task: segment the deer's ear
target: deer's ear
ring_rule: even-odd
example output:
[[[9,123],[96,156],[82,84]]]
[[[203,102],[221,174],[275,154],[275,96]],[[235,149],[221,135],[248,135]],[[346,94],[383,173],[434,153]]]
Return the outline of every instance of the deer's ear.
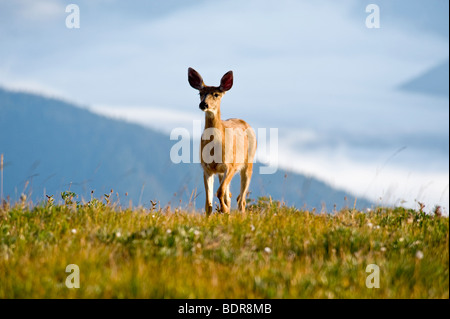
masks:
[[[231,89],[233,85],[233,72],[231,71],[229,71],[222,77],[220,85],[220,90],[225,91],[227,91]]]
[[[189,68],[188,71],[188,80],[192,88],[199,90],[202,89],[204,85],[203,80],[200,74],[192,68]]]

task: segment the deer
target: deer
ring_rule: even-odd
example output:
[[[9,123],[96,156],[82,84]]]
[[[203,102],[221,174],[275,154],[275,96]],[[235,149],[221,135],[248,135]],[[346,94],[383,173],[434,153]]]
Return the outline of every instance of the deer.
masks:
[[[188,80],[191,87],[199,91],[200,99],[199,107],[205,114],[205,126],[201,137],[200,150],[200,156],[206,195],[205,206],[205,212],[208,217],[212,212],[214,177],[217,173],[220,184],[216,194],[220,204],[219,212],[230,214],[231,202],[230,183],[236,173],[240,171],[240,193],[237,199],[238,209],[245,214],[246,199],[252,175],[253,163],[257,146],[256,134],[253,129],[248,123],[241,119],[233,118],[222,121],[220,110],[221,100],[225,93],[233,87],[233,72],[229,71],[222,76],[219,86],[205,86],[202,76],[192,68],[188,68]]]

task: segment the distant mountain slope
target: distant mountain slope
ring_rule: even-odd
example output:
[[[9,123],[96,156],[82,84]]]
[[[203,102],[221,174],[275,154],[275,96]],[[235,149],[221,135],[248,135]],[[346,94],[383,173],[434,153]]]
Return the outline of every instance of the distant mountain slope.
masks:
[[[446,96],[449,97],[449,60],[440,64],[432,68],[421,75],[404,84],[400,86],[400,89],[418,93],[427,94]]]
[[[0,153],[5,155],[4,180],[4,196],[8,195],[16,201],[23,192],[35,200],[41,200],[48,194],[60,198],[60,192],[69,189],[89,201],[91,189],[97,198],[113,190],[118,193],[122,204],[126,204],[131,200],[134,205],[149,206],[150,200],[156,200],[165,205],[170,202],[174,206],[187,205],[193,191],[197,189],[196,207],[201,208],[204,202],[204,192],[201,168],[199,164],[173,164],[169,159],[170,149],[174,143],[166,136],[141,126],[103,117],[63,101],[26,93],[11,92],[0,89]],[[320,209],[324,203],[330,212],[335,204],[339,208],[348,205],[352,206],[354,197],[315,179],[280,170],[274,175],[260,175],[257,163],[250,188],[252,198],[269,195],[276,200],[283,200],[289,205]],[[232,192],[235,199],[239,190],[239,176],[232,181]],[[368,207],[372,203],[363,199],[358,199],[358,207]],[[347,195],[349,202],[343,200]]]

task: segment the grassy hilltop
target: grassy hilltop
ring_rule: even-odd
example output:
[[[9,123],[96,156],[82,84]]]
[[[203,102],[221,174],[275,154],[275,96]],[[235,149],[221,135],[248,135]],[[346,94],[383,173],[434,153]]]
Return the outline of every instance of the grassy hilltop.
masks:
[[[449,222],[447,217],[401,208],[378,208],[368,212],[346,209],[329,215],[284,206],[263,197],[251,204],[246,216],[234,211],[229,215],[214,214],[208,218],[189,209],[136,209],[122,208],[109,202],[109,197],[78,205],[69,193],[64,195],[65,203],[56,205],[50,197],[48,202],[35,206],[24,201],[11,206],[5,203],[0,208],[0,298],[449,298]],[[80,273],[80,288],[67,288],[65,284],[67,276],[66,266],[70,264],[78,264]],[[371,274],[365,270],[368,264],[378,264],[380,272],[380,288],[366,288],[366,278]]]

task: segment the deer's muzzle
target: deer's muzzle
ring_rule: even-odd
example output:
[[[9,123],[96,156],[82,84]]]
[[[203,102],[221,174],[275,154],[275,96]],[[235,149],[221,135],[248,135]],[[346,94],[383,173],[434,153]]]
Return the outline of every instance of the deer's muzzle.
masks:
[[[204,101],[201,101],[200,105],[199,103],[199,108],[202,110],[204,110],[208,108],[208,104]]]

